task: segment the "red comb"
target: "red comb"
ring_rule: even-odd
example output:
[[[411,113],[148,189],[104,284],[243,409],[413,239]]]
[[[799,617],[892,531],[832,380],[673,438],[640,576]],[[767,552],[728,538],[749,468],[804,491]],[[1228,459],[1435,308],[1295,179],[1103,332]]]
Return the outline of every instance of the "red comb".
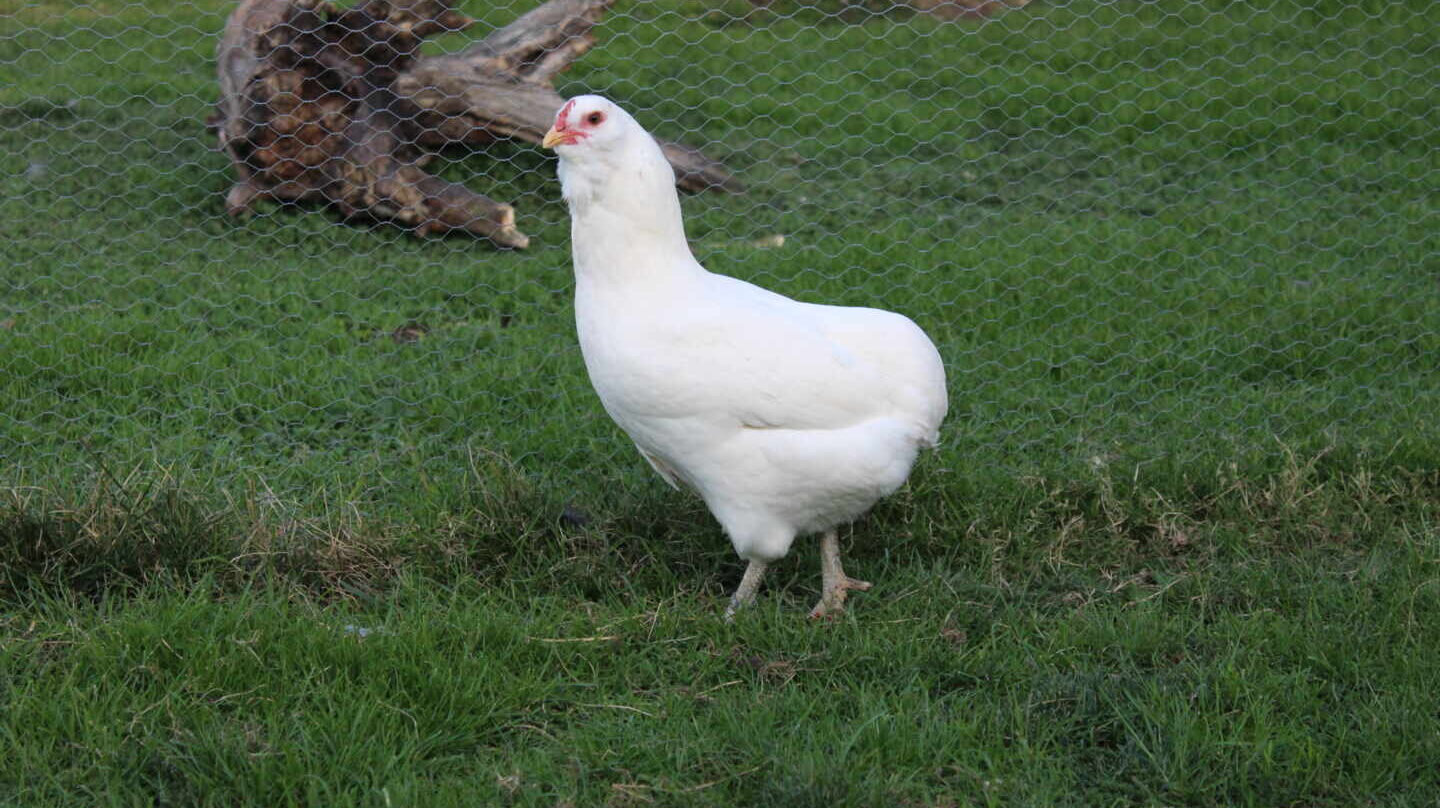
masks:
[[[569,112],[576,102],[573,98],[562,107],[557,116],[555,126],[556,130],[563,131],[567,128],[568,123],[567,118]]]

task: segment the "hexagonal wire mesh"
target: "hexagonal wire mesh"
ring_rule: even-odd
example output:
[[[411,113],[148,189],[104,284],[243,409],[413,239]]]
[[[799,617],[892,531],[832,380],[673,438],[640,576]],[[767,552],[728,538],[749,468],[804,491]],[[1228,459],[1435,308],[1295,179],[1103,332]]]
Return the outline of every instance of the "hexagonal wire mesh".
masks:
[[[1326,0],[1278,2],[1079,0],[1035,3],[621,0],[599,18],[595,47],[554,79],[558,94],[607,93],[659,136],[697,147],[745,183],[741,193],[706,191],[686,197],[688,232],[701,263],[805,300],[895,308],[915,318],[941,346],[953,388],[944,467],[963,474],[1065,473],[1114,462],[1212,465],[1323,444],[1381,453],[1436,440],[1437,371],[1436,100],[1436,3]],[[6,234],[0,289],[0,451],[9,481],[60,482],[104,464],[154,463],[228,480],[258,477],[293,492],[394,483],[396,464],[443,476],[488,450],[511,456],[530,472],[608,481],[640,479],[645,472],[589,393],[572,333],[567,223],[550,156],[491,118],[467,144],[437,150],[412,128],[394,155],[439,177],[513,206],[529,248],[500,251],[481,237],[418,235],[368,218],[387,203],[319,191],[300,201],[255,200],[236,218],[224,206],[238,172],[206,123],[217,107],[216,51],[232,0],[0,2],[0,167]],[[459,54],[538,4],[458,2],[475,26],[430,36],[419,54]],[[375,36],[341,56],[375,62],[364,83],[316,79],[320,99],[353,106],[360,93],[392,93],[397,55],[374,56]],[[289,165],[315,168],[295,123]],[[527,57],[532,67],[571,39]]]

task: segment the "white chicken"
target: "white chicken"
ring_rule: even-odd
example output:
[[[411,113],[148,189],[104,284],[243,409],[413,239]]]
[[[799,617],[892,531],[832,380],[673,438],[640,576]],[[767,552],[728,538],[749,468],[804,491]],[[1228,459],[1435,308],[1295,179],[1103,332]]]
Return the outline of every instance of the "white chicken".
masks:
[[[909,318],[885,310],[806,304],[703,268],[689,251],[672,169],[656,142],[627,112],[605,98],[587,94],[567,101],[542,143],[559,154],[559,178],[571,215],[577,333],[589,376],[607,413],[631,437],[649,464],[673,487],[682,483],[699,493],[748,566],[725,615],[752,601],[768,564],[786,555],[797,535],[821,533],[823,595],[810,614],[817,617],[842,611],[848,590],[867,590],[871,584],[846,577],[841,567],[836,531],[904,484],[921,448],[935,445],[947,407],[944,367],[934,345]]]

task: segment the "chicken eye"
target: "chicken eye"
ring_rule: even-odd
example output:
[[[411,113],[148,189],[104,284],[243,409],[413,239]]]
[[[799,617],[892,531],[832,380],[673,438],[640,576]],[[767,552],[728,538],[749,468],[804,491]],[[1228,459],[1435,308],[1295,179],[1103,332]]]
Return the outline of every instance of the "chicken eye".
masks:
[[[605,117],[602,112],[596,111],[587,116],[586,121],[593,126],[598,125],[604,121]]]

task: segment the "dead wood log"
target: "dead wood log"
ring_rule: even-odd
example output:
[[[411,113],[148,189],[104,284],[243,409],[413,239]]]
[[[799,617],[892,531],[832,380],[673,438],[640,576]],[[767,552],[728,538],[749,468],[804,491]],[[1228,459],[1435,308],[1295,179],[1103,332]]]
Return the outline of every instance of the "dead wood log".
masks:
[[[554,76],[595,44],[591,28],[615,0],[551,0],[457,54],[420,57],[421,41],[437,32],[462,30],[473,22],[452,8],[453,0],[365,0],[348,9],[323,0],[243,0],[228,21],[217,52],[221,99],[211,123],[239,178],[226,197],[228,211],[239,214],[260,198],[327,201],[345,214],[392,221],[421,236],[462,230],[485,236],[503,247],[524,248],[529,238],[516,229],[513,207],[427,173],[424,168],[435,150],[453,144],[479,145],[500,137],[538,143],[563,102],[550,83]],[[662,143],[683,188],[738,190],[739,185],[723,167],[686,145]]]

